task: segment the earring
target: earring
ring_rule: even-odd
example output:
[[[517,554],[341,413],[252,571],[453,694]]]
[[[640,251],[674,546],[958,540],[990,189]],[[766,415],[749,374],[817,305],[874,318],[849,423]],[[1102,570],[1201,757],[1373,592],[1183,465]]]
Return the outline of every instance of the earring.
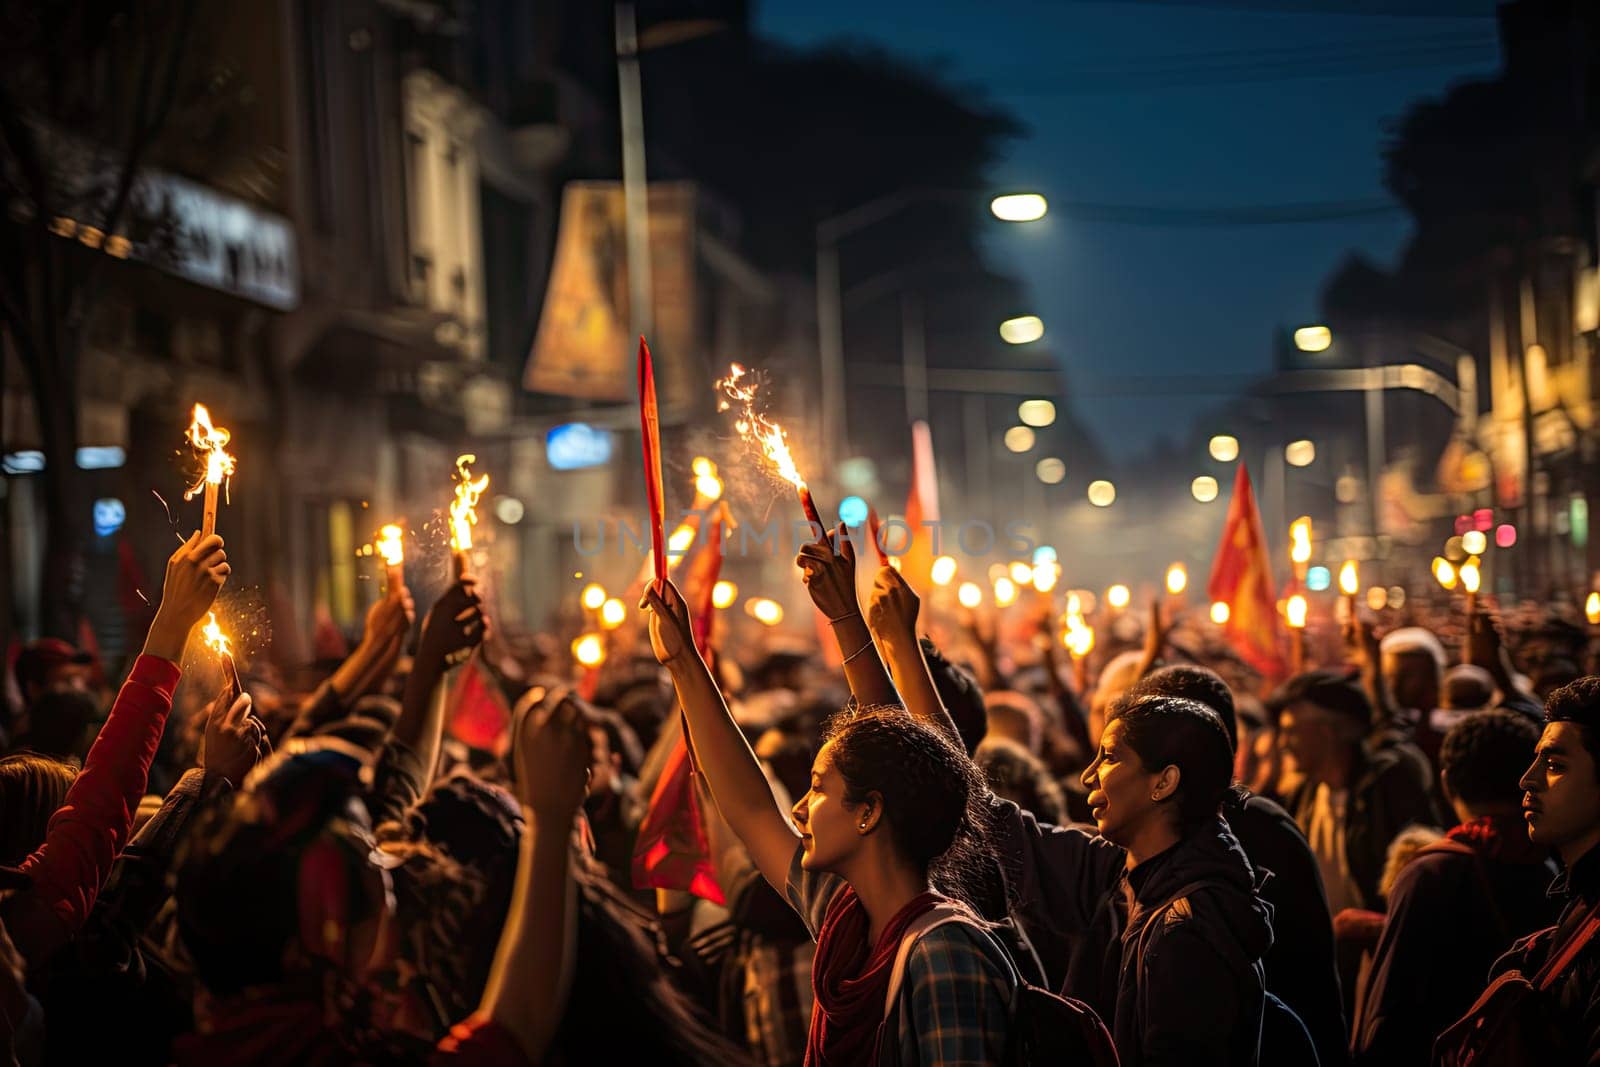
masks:
[[[1158,794],[1152,792],[1151,797],[1152,802],[1159,802],[1161,798]]]
[[[860,830],[864,831],[868,829],[868,825],[866,821],[862,821],[859,825]]]

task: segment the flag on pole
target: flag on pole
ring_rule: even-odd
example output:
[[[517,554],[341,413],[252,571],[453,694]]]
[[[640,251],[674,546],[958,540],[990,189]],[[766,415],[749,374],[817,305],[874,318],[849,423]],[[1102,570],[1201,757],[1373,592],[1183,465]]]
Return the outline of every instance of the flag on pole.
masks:
[[[920,420],[912,424],[912,463],[910,488],[903,518],[910,530],[911,539],[908,549],[902,556],[902,572],[914,588],[925,589],[930,579],[932,563],[936,554],[934,545],[935,529],[923,529],[922,523],[937,523],[940,519],[937,476],[930,429],[927,423]]]
[[[1210,600],[1229,604],[1229,619],[1224,625],[1225,635],[1243,660],[1269,680],[1281,680],[1289,671],[1280,646],[1274,582],[1264,531],[1245,463],[1240,462],[1230,503],[1207,588]]]
[[[664,497],[661,464],[659,417],[652,360],[645,338],[641,336],[639,340],[638,359],[638,387],[643,447],[643,459],[652,542],[652,553],[655,579],[667,578],[666,535],[663,529],[664,517]]]

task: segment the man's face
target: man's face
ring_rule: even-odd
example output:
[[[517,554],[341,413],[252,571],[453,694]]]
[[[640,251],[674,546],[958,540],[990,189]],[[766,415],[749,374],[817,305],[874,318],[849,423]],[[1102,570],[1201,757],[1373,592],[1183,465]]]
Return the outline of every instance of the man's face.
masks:
[[[1331,714],[1309,703],[1297,702],[1283,709],[1279,717],[1278,742],[1285,752],[1293,758],[1297,768],[1310,779],[1320,780],[1325,773],[1340,742]]]
[[[1534,762],[1521,779],[1520,785],[1524,792],[1522,806],[1531,841],[1556,850],[1569,865],[1600,841],[1600,782],[1594,760],[1584,745],[1581,726],[1568,722],[1547,723],[1536,749]]]
[[[1393,697],[1401,707],[1428,712],[1438,705],[1442,680],[1437,662],[1427,652],[1385,653],[1382,658],[1382,673]]]

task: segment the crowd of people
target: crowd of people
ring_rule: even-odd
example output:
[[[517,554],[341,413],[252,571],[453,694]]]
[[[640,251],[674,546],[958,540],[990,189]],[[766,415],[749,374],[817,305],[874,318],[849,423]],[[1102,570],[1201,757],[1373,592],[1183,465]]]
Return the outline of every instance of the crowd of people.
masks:
[[[656,1063],[797,1065],[1046,1063],[1157,1065],[1600,1063],[1600,690],[1585,631],[1526,611],[1352,615],[1298,675],[1257,678],[1196,621],[1153,605],[1140,632],[1112,633],[1085,665],[1066,662],[1048,596],[1004,622],[926,606],[914,575],[889,564],[860,575],[852,541],[836,533],[802,548],[795,567],[835,648],[721,647],[691,572],[641,582],[638,615],[613,633],[607,665],[577,684],[560,642],[491,627],[490,590],[470,574],[452,581],[421,618],[403,584],[376,598],[352,651],[313,677],[253,664],[238,687],[189,644],[231,571],[222,539],[196,533],[172,555],[147,639],[108,706],[107,665],[59,640],[36,640],[16,654],[0,758],[0,1042],[12,1064]],[[699,874],[674,887],[638,882],[641,828],[660,807],[677,750],[689,753],[691,825],[659,846],[688,856]],[[509,713],[489,738],[450,729],[466,659],[504,693]]]

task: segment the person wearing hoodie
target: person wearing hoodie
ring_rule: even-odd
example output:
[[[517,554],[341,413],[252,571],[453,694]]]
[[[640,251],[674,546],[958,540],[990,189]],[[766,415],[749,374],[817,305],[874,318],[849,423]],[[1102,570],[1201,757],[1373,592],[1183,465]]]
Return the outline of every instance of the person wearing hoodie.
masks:
[[[1272,945],[1271,908],[1259,898],[1257,877],[1219,810],[1231,783],[1233,758],[1224,729],[1215,711],[1189,699],[1149,695],[1109,706],[1096,757],[1083,774],[1099,835],[1074,827],[1043,826],[1015,804],[990,795],[991,842],[1009,868],[1014,910],[1027,930],[1046,929],[1075,940],[1074,960],[1087,963],[1078,982],[1071,973],[1062,992],[1085,1001],[1107,1020],[1123,1067],[1209,1064],[1252,1067],[1260,1062],[1266,996],[1262,958]],[[868,624],[887,655],[889,670],[909,712],[955,736],[955,728],[939,701],[914,633],[919,599],[896,570],[885,566],[877,575],[868,610]]]
[[[1554,922],[1556,909],[1545,891],[1556,872],[1545,847],[1529,841],[1521,814],[1520,775],[1532,762],[1539,729],[1518,712],[1491,709],[1470,715],[1446,732],[1440,748],[1440,771],[1444,789],[1460,822],[1446,833],[1446,844],[1429,845],[1416,853],[1395,878],[1368,982],[1357,1016],[1353,1041],[1357,1064],[1425,1063],[1435,1037],[1469,1009],[1491,964],[1512,942]]]

